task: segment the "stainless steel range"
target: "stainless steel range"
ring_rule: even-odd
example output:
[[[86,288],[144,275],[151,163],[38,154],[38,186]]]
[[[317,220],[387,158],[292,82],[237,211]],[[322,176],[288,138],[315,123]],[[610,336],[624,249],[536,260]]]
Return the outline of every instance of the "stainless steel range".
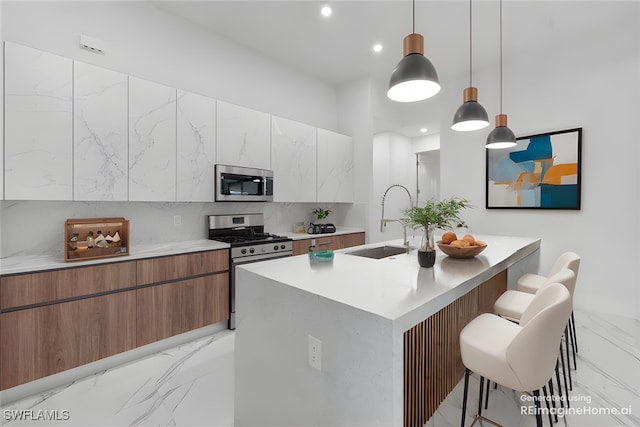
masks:
[[[235,329],[235,266],[260,261],[291,256],[293,246],[291,238],[276,235],[264,232],[264,218],[262,213],[256,214],[222,215],[209,215],[209,239],[231,244],[230,255],[230,310],[229,329]]]

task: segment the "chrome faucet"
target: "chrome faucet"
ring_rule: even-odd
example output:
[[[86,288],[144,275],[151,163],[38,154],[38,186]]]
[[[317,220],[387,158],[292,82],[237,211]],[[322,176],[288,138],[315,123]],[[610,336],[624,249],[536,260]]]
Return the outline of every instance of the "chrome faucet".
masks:
[[[402,220],[398,219],[386,219],[384,213],[385,199],[388,193],[391,189],[395,187],[399,187],[405,190],[409,198],[411,208],[413,206],[413,202],[409,190],[405,187],[399,184],[393,184],[387,188],[383,195],[382,200],[382,212],[380,224],[380,231],[383,232],[388,222],[399,222],[403,227],[403,234],[404,244],[408,253],[410,249],[409,247],[409,243],[407,239],[407,235],[406,224]]]

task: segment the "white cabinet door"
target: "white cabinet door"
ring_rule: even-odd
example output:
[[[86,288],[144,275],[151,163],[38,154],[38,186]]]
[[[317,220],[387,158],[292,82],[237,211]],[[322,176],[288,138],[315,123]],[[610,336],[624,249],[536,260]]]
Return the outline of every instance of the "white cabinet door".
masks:
[[[317,202],[353,202],[354,198],[353,161],[353,143],[351,137],[323,129],[317,129]]]
[[[270,118],[269,114],[224,102],[218,100],[217,107],[217,163],[235,166],[241,166],[265,169],[271,169],[270,155],[271,151],[270,144]]]
[[[214,175],[215,153],[215,122],[216,100],[196,94],[178,90],[177,95],[177,201],[205,202],[214,201]]]
[[[316,202],[316,128],[311,126],[283,118],[272,116],[271,135],[271,150],[272,168],[274,172],[274,202]]]
[[[72,60],[24,46],[5,42],[5,123],[5,200],[72,200],[72,195]]]
[[[176,201],[176,89],[134,77],[129,77],[129,201]]]
[[[74,200],[89,200],[126,201],[128,197],[128,150],[127,75],[77,61],[74,64],[74,168]]]

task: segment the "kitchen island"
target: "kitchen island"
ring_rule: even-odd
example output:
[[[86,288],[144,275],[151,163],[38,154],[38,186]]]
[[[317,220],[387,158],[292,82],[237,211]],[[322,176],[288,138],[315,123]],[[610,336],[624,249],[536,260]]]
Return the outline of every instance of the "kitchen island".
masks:
[[[523,273],[534,271],[538,268],[540,240],[533,238],[477,235],[489,245],[480,255],[470,259],[452,259],[438,251],[435,267],[427,269],[418,267],[416,250],[381,259],[371,259],[348,254],[358,248],[349,248],[336,253],[332,263],[311,264],[305,255],[242,266],[237,269],[237,325],[235,347],[235,423],[237,427],[260,426],[422,426],[458,382],[464,372],[459,353],[458,333],[467,322],[482,312],[491,311],[496,298]],[[400,240],[386,243],[400,247]],[[382,245],[370,244],[361,248]]]

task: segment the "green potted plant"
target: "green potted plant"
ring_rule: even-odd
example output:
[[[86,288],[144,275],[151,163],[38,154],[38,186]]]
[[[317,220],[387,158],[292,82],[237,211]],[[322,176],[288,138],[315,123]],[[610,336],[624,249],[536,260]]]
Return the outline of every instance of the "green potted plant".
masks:
[[[450,230],[454,228],[467,227],[465,222],[460,215],[462,210],[473,207],[467,199],[455,197],[438,201],[432,199],[427,201],[423,207],[418,206],[410,207],[404,211],[406,217],[401,220],[413,229],[423,229],[423,235],[421,245],[418,251],[418,258],[419,264],[423,267],[432,267],[435,263],[435,251],[434,234],[435,228],[446,230]]]
[[[319,221],[328,217],[332,212],[331,210],[327,209],[323,209],[319,207],[316,208],[312,210],[312,212],[315,216],[318,221]]]

